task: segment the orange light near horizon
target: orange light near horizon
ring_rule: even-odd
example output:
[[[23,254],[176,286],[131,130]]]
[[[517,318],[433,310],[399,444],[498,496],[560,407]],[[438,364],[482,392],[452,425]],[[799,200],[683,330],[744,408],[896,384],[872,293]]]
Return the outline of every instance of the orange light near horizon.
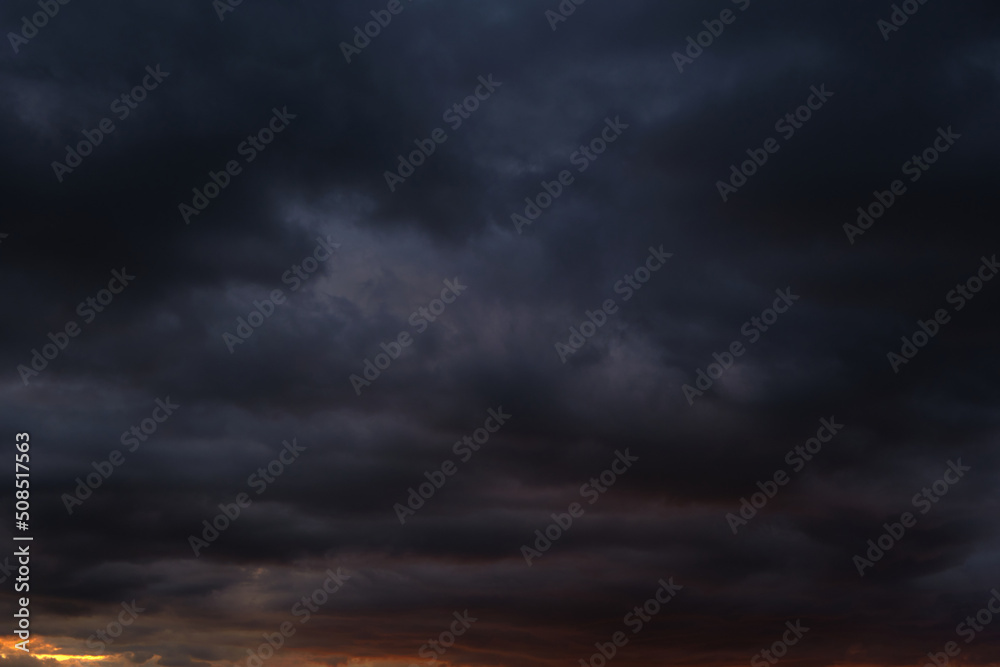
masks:
[[[0,658],[5,659],[28,656],[38,659],[50,659],[62,662],[73,660],[85,662],[97,662],[114,658],[109,655],[77,655],[65,653],[59,653],[60,647],[37,636],[32,636],[29,641],[28,646],[32,649],[28,652],[23,651],[14,646],[21,641],[15,638],[0,638]]]
[[[82,656],[59,654],[42,654],[30,653],[31,656],[38,659],[53,659],[60,662],[69,660],[88,661],[100,661],[111,656]],[[0,657],[7,658],[7,654],[0,654]]]

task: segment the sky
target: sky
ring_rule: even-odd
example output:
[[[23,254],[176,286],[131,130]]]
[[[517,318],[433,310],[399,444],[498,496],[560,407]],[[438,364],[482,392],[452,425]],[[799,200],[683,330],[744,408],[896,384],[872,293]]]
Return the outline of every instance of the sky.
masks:
[[[849,666],[1000,664],[999,412],[997,187],[1000,9],[985,0],[883,2],[759,0],[500,0],[71,2],[14,0],[0,7],[1,261],[4,327],[0,328],[0,434],[31,472],[5,481],[0,577],[4,611],[0,666],[270,667]],[[28,548],[28,576],[18,593],[18,555]],[[24,601],[31,620],[25,636],[14,634]],[[25,498],[30,518],[19,527],[15,501]]]

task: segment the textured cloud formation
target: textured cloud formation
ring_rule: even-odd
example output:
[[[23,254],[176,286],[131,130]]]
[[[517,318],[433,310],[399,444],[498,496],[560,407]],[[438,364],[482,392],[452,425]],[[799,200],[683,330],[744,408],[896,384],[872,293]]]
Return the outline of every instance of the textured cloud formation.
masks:
[[[892,3],[843,2],[458,2],[409,0],[348,64],[342,48],[386,3],[244,2],[226,11],[207,1],[69,3],[0,63],[3,216],[0,267],[5,285],[0,420],[4,433],[31,432],[33,657],[5,644],[0,665],[56,664],[54,655],[101,656],[105,665],[240,665],[286,622],[296,631],[266,663],[403,667],[436,656],[448,665],[576,665],[622,630],[615,665],[744,665],[799,620],[810,629],[782,660],[790,664],[915,665],[955,640],[969,665],[1000,662],[995,622],[967,645],[955,626],[985,607],[999,581],[995,330],[1000,284],[981,282],[1000,248],[994,228],[1000,12],[988,1],[927,2],[892,31]],[[860,575],[856,559],[906,511],[916,523]],[[115,126],[69,173],[52,165],[96,131],[105,117]],[[684,588],[633,632],[643,606],[669,578]],[[390,191],[384,173],[394,171],[429,139],[435,151]],[[96,638],[132,602],[144,610],[102,651]],[[4,28],[15,33],[39,5],[16,1],[0,10]],[[538,535],[574,503],[583,511],[542,551]],[[912,357],[903,345],[943,308],[949,317]],[[427,647],[452,629],[456,611],[476,618],[443,654]],[[205,532],[222,503],[241,511],[211,542]],[[123,462],[94,490],[86,481],[117,449]],[[492,408],[511,415],[485,442],[476,439]],[[313,595],[338,567],[351,574],[334,594]],[[858,231],[846,228],[881,198],[885,212]],[[970,468],[956,483],[934,486],[957,461]],[[954,138],[932,163],[925,151],[950,129]],[[819,450],[820,420],[844,425]],[[626,450],[637,462],[601,477]],[[262,136],[277,110],[288,126]],[[213,174],[225,187],[201,202]],[[113,270],[135,279],[109,288]],[[193,554],[192,534],[209,544]]]

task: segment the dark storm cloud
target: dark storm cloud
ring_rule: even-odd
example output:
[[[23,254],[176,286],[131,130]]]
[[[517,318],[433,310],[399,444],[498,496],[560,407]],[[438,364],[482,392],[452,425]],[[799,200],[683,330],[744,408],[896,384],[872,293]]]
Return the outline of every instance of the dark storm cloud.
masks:
[[[446,629],[452,612],[468,609],[480,619],[444,658],[463,665],[564,664],[589,657],[668,576],[685,588],[615,659],[621,664],[741,663],[780,638],[786,620],[803,619],[812,628],[786,661],[909,665],[954,639],[954,626],[988,599],[997,560],[994,335],[997,285],[989,283],[896,375],[886,357],[997,249],[993,227],[998,57],[995,7],[985,2],[927,3],[886,43],[875,24],[893,10],[879,3],[778,4],[606,2],[590,0],[552,32],[544,14],[554,3],[411,3],[348,65],[338,45],[384,3],[242,3],[220,23],[211,2],[69,4],[0,70],[5,222],[0,264],[7,283],[2,422],[8,432],[31,430],[33,446],[38,631],[72,655],[130,599],[148,609],[110,650],[130,664],[189,665],[242,660],[338,565],[355,575],[282,651],[299,659],[335,664],[352,657],[418,663],[420,646]],[[852,560],[958,457],[973,469],[861,578]],[[850,244],[842,227],[901,175],[900,166],[949,126],[963,136],[864,234]],[[830,416],[846,427],[735,536],[726,519]],[[50,167],[156,64],[171,74],[62,183]],[[393,508],[435,468],[500,405],[513,417],[402,526]],[[444,122],[441,114],[492,74],[502,85],[393,193],[382,174]],[[562,511],[626,448],[640,459],[529,568],[520,551]],[[715,186],[822,84],[834,95],[724,204]],[[296,117],[190,224],[177,211],[280,109]],[[167,395],[182,406],[69,516],[63,500]],[[728,6],[737,19],[681,75],[671,55]],[[196,559],[187,540],[242,491],[254,502]],[[692,407],[680,391],[737,339],[748,350]],[[83,329],[26,388],[16,370],[72,319]],[[619,309],[564,365],[553,347],[611,297]],[[279,287],[288,299],[231,355],[222,337]],[[566,168],[576,180],[519,235],[510,219]],[[124,266],[137,279],[86,325],[75,308]],[[402,331],[415,341],[357,396],[349,380]],[[801,298],[751,345],[740,329],[787,288]],[[247,481],[293,438],[307,449],[258,496]],[[629,126],[582,174],[570,160],[611,118]],[[651,246],[674,254],[628,302],[614,286],[644,263]],[[456,278],[469,288],[419,334],[409,318]],[[297,291],[281,277],[313,252],[320,237],[341,245]],[[997,661],[991,629],[962,654],[979,665]],[[11,30],[36,6],[18,2],[1,13]]]

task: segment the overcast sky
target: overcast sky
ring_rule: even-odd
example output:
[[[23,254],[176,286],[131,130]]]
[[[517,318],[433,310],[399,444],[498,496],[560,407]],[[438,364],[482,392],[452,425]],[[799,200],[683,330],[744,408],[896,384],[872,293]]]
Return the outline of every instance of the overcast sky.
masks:
[[[958,624],[988,606],[1000,567],[997,353],[997,185],[1000,10],[987,0],[906,2],[912,16],[886,2],[571,0],[267,2],[70,2],[31,26],[40,4],[18,0],[0,8],[0,143],[3,147],[0,271],[4,283],[0,423],[6,441],[31,433],[31,655],[15,649],[8,625],[0,665],[57,665],[54,655],[101,658],[86,665],[238,666],[284,623],[296,630],[263,665],[309,665],[502,667],[579,665],[623,631],[610,665],[746,665],[799,624],[810,629],[779,657],[783,665],[922,665],[953,640],[964,665],[1000,663],[1000,617],[972,633]],[[627,615],[661,590],[661,581],[682,587],[646,622]],[[304,619],[294,605],[323,587],[332,571],[340,587]],[[210,542],[204,525],[241,498],[251,502]],[[123,603],[142,609],[111,644],[94,638],[119,619]],[[536,534],[574,510],[549,545]],[[428,645],[455,629],[463,631],[444,654]],[[5,609],[14,609],[13,574],[2,584]],[[12,483],[3,535],[14,533]]]

